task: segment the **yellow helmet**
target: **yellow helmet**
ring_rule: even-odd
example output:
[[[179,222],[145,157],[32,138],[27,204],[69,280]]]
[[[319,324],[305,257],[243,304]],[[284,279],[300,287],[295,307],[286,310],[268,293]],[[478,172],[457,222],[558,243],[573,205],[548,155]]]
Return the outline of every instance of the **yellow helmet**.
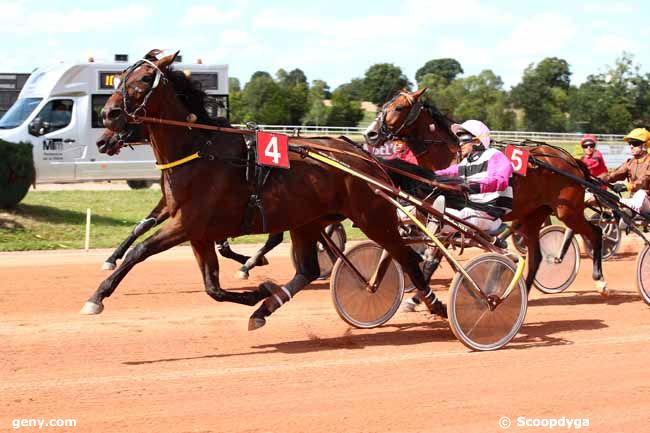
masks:
[[[624,137],[624,141],[628,142],[630,140],[637,140],[642,142],[646,144],[646,146],[650,146],[650,131],[644,128],[635,128],[629,133]]]

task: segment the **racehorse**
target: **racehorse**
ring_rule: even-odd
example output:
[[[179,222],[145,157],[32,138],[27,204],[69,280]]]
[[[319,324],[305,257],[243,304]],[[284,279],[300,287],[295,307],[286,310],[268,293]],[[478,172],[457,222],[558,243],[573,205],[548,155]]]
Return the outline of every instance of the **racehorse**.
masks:
[[[264,326],[267,317],[320,275],[316,246],[322,231],[328,224],[349,218],[370,238],[382,246],[402,267],[425,298],[430,311],[434,312],[441,305],[429,299],[431,293],[418,266],[418,255],[401,240],[395,208],[375,192],[371,185],[356,177],[293,152],[289,156],[291,169],[272,169],[264,188],[261,208],[244,224],[253,188],[247,181],[245,175],[247,152],[243,132],[223,129],[207,132],[203,129],[152,122],[148,125],[152,149],[159,166],[164,167],[166,205],[170,213],[170,221],[150,237],[132,249],[118,268],[103,281],[81,310],[82,314],[99,314],[103,309],[103,300],[114,292],[120,282],[135,265],[150,256],[189,240],[202,274],[206,293],[217,301],[228,301],[252,306],[264,300],[248,321],[250,330]],[[139,114],[185,123],[190,113],[177,94],[189,79],[182,74],[176,74],[170,67],[178,53],[156,60],[141,59],[123,72],[117,91],[111,95],[101,112],[104,126],[118,133],[124,133],[129,122],[137,121]],[[255,290],[237,293],[222,289],[218,278],[219,266],[213,242],[249,233],[277,233],[290,230],[297,265],[294,277],[282,287],[266,281]],[[330,138],[322,139],[289,138],[291,146],[320,146],[320,151],[332,154],[353,169],[390,183],[390,179],[384,170],[362,150],[348,141]]]
[[[524,236],[529,256],[526,284],[529,292],[542,259],[539,241],[539,233],[542,223],[553,213],[569,227],[589,241],[594,247],[592,276],[599,291],[605,295],[606,286],[602,270],[602,232],[599,227],[588,222],[584,215],[584,187],[566,177],[542,167],[528,163],[526,176],[515,175],[513,179],[513,210],[502,218],[507,221],[514,221]],[[428,89],[424,88],[414,92],[403,90],[384,105],[374,122],[363,133],[369,146],[379,146],[388,140],[397,139],[405,141],[413,150],[420,165],[430,170],[445,168],[454,159],[458,141],[449,128],[454,123],[432,106],[419,100],[420,96]],[[581,178],[587,177],[586,167],[566,152],[547,145],[526,147],[532,156],[562,171]]]
[[[114,270],[118,260],[122,259],[131,245],[141,236],[152,228],[166,221],[169,217],[169,212],[166,206],[163,192],[161,199],[147,216],[136,225],[127,237],[113,252],[105,261],[102,266],[102,270]],[[242,279],[247,279],[250,271],[253,267],[269,265],[265,256],[268,252],[281,243],[283,239],[283,234],[270,234],[264,245],[255,253],[253,257],[240,254],[232,250],[227,239],[217,242],[217,251],[224,257],[236,261],[242,265],[235,274],[235,278]],[[112,131],[107,129],[97,141],[97,146],[100,153],[105,153],[112,156],[120,152],[122,146],[141,143],[148,137],[146,127],[136,129],[129,125],[127,134],[121,136]],[[208,117],[199,121],[218,126],[231,126],[226,118],[218,118],[214,121]],[[163,176],[160,183],[161,189],[165,188]]]

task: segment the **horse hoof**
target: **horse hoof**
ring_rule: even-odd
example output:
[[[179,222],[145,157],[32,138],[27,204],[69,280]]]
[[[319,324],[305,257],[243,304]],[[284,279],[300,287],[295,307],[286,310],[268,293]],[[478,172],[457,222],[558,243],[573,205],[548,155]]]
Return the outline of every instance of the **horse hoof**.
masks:
[[[248,326],[248,330],[251,331],[258,329],[262,327],[266,324],[266,320],[263,318],[251,317],[249,320]]]
[[[243,280],[247,280],[249,277],[249,273],[240,270],[235,272],[234,277],[236,279]]]
[[[258,261],[257,266],[265,266],[269,264],[269,263],[268,259],[264,256],[262,256]]]
[[[89,301],[84,304],[84,305],[80,311],[80,314],[89,315],[94,315],[99,314],[103,311],[104,307],[102,303],[98,304]]]
[[[606,297],[610,296],[609,295],[609,289],[607,288],[607,284],[604,280],[600,280],[595,283],[597,291],[599,292],[601,296]]]
[[[109,262],[104,262],[101,268],[102,270],[107,271],[111,271],[115,269],[117,264]]]

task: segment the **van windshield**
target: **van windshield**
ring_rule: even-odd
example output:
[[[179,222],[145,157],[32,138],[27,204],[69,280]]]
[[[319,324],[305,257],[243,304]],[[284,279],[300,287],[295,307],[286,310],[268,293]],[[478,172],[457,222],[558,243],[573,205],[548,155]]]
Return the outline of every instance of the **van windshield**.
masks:
[[[42,98],[20,98],[15,102],[0,120],[0,129],[11,129],[20,126],[39,104]]]

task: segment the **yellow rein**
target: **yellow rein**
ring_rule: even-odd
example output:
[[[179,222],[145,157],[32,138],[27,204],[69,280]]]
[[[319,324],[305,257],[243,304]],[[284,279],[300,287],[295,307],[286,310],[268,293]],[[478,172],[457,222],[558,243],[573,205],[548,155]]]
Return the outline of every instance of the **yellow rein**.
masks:
[[[179,166],[195,159],[201,158],[199,152],[197,152],[193,154],[186,157],[169,163],[163,164],[155,164],[155,167],[160,170],[163,170]]]

